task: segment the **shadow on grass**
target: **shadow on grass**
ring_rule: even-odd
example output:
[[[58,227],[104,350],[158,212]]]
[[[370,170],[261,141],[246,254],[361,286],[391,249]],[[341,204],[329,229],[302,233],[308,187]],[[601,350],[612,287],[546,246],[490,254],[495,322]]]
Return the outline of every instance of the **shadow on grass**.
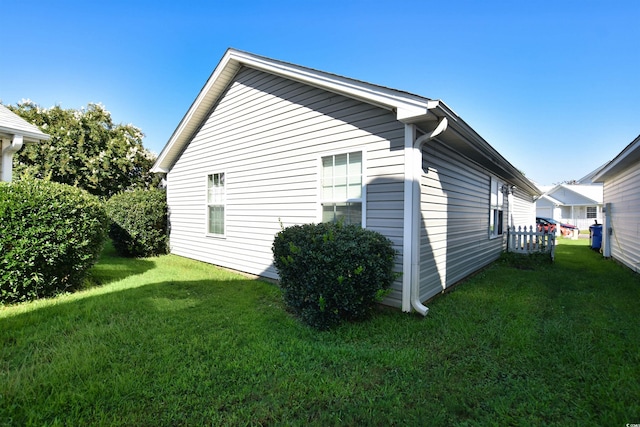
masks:
[[[118,255],[110,239],[105,245],[98,262],[89,272],[85,289],[93,287],[107,284],[127,278],[131,276],[142,274],[155,267],[155,262],[151,260],[142,258],[126,258]]]
[[[46,425],[53,417],[62,425],[120,424],[127,425],[203,425],[211,423],[210,406],[214,400],[214,408],[230,406],[238,410],[232,402],[246,398],[244,388],[236,384],[255,384],[261,395],[268,396],[277,375],[277,368],[269,368],[268,375],[259,375],[261,367],[280,362],[283,350],[274,341],[287,343],[297,331],[306,334],[306,328],[300,328],[282,308],[279,289],[270,283],[224,275],[218,279],[167,280],[132,288],[120,288],[118,284],[109,285],[103,294],[87,294],[78,299],[60,299],[54,304],[2,318],[0,336],[0,363],[3,380],[0,386],[0,420],[12,420],[8,425]],[[250,413],[240,413],[239,417],[251,417]]]

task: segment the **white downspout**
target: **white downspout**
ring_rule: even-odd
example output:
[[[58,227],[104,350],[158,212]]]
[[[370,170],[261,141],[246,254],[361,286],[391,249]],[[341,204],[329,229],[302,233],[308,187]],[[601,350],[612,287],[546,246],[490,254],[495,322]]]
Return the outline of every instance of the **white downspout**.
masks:
[[[11,143],[6,146],[2,146],[2,170],[1,174],[0,181],[11,182],[12,180],[12,164],[13,154],[20,150],[23,145],[23,135],[14,135]]]
[[[609,258],[611,257],[611,243],[612,235],[612,212],[611,203],[606,203],[604,211],[604,221],[602,227],[602,253],[604,257]]]
[[[425,134],[414,140],[415,136],[415,126],[406,124],[405,128],[405,195],[411,194],[411,197],[405,197],[405,222],[403,271],[409,271],[410,275],[403,277],[403,311],[409,311],[413,308],[425,317],[428,312],[429,308],[422,304],[420,297],[420,219],[421,214],[420,205],[421,201],[420,184],[420,179],[422,175],[422,145],[445,131],[448,125],[447,117],[443,117],[434,130]],[[409,253],[411,257],[405,256]]]

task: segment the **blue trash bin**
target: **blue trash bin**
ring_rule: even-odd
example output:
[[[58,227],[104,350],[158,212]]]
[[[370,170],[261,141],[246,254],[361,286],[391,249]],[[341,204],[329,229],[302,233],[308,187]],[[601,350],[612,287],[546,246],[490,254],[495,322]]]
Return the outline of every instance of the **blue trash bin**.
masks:
[[[600,249],[602,245],[602,227],[601,223],[596,225],[592,225],[589,227],[591,240],[591,248],[594,249]]]

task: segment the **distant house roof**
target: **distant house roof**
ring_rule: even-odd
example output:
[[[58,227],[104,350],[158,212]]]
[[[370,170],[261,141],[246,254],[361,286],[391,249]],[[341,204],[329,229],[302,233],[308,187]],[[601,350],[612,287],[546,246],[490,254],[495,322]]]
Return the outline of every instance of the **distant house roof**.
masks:
[[[29,123],[0,103],[0,136],[11,137],[14,135],[22,135],[25,142],[35,142],[50,139],[50,135],[44,133],[36,126]]]
[[[598,182],[602,182],[616,175],[631,166],[640,162],[640,134],[612,160],[600,169],[597,174],[593,177],[593,181]]]
[[[568,189],[598,204],[603,204],[603,191],[602,186],[596,185],[563,185]]]
[[[563,204],[562,201],[556,199],[545,193],[537,200],[544,199],[548,200],[555,205],[561,205]]]
[[[239,70],[243,67],[247,67],[275,75],[368,103],[394,112],[398,121],[407,124],[437,123],[440,118],[448,118],[450,129],[456,129],[439,138],[448,138],[448,142],[464,155],[489,169],[514,182],[520,188],[534,195],[540,195],[540,190],[491,146],[441,100],[435,100],[405,92],[317,70],[232,49],[228,49],[159,155],[151,171],[165,173],[171,169],[195,132],[199,129]]]
[[[550,200],[555,204],[569,206],[580,206],[599,205],[603,203],[603,189],[602,185],[581,185],[559,184],[546,191],[541,197]]]

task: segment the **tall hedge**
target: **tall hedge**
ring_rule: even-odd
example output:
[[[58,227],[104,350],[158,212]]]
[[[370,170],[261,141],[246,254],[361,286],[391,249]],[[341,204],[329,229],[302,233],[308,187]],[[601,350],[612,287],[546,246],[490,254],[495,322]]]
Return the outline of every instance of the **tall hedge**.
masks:
[[[396,253],[390,240],[376,232],[364,229],[357,225],[348,225],[328,223],[291,226],[276,234],[273,245],[274,263],[280,277],[280,284],[286,304],[303,322],[317,329],[329,329],[345,321],[361,320],[369,316],[376,303],[384,297],[397,275],[393,270]]]
[[[61,291],[72,290],[81,286],[88,270],[97,260],[105,241],[108,221],[102,202],[96,197],[83,190],[68,185],[36,180],[28,180],[9,183],[0,183],[0,302],[15,302],[29,300],[53,295]]]
[[[116,250],[121,256],[130,257],[142,257],[159,255],[167,253],[168,240],[167,233],[167,212],[166,191],[158,189],[150,190],[135,190],[118,194],[110,198],[106,203],[106,207],[111,223],[108,231]]]

